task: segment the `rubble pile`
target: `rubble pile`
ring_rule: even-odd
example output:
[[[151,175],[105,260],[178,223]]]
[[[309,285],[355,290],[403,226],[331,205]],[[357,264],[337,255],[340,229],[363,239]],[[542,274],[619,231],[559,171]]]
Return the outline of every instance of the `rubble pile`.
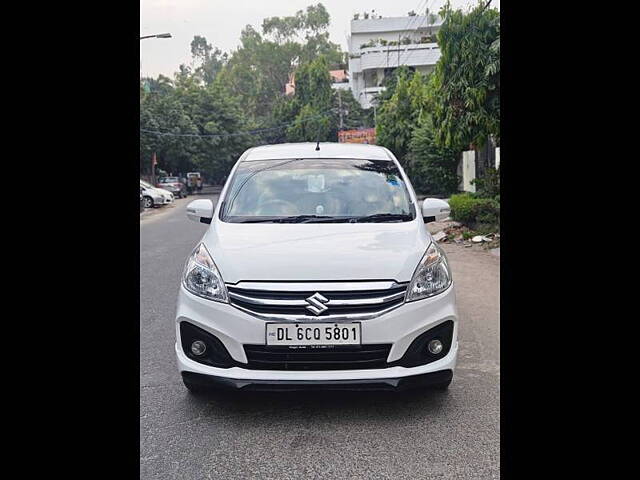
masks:
[[[448,222],[448,225],[442,230],[432,235],[435,241],[441,243],[454,243],[463,245],[466,247],[470,247],[474,245],[481,245],[485,249],[492,249],[500,246],[500,233],[492,233],[483,235],[479,235],[475,232],[462,224],[458,222]]]

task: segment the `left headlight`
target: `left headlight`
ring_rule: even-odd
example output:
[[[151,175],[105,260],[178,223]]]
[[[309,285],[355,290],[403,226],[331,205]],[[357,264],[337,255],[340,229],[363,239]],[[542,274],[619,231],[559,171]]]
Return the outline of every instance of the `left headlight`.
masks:
[[[406,300],[408,302],[426,298],[436,295],[444,291],[451,285],[452,279],[451,272],[444,251],[434,242],[428,247],[415,272],[411,282],[407,291]]]
[[[217,268],[204,244],[200,243],[194,250],[186,263],[182,278],[184,287],[190,292],[200,297],[215,301],[228,303],[228,298],[227,291],[221,276]]]

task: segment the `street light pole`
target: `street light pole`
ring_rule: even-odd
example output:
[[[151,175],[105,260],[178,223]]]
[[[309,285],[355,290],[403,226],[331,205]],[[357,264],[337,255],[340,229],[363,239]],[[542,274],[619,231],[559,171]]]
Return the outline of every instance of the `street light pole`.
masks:
[[[140,40],[152,38],[172,38],[172,35],[169,33],[162,33],[160,34],[148,35],[144,36],[140,36]],[[152,182],[155,186],[155,169],[157,162],[156,154],[154,151],[152,161],[152,170],[151,168],[152,176]],[[142,79],[142,63],[140,58],[140,79]]]
[[[140,37],[140,40],[151,38],[172,38],[172,35],[169,33],[162,33],[160,34],[148,35]]]
[[[161,33],[159,34],[147,35],[139,37],[140,41],[144,39],[155,38],[172,38],[172,35],[169,33]],[[140,58],[140,79],[142,79],[142,62]]]

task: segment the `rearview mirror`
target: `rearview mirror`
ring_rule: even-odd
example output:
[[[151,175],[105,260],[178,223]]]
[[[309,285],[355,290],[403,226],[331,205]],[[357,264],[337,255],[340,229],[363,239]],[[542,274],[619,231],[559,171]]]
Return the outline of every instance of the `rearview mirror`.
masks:
[[[426,223],[443,220],[450,215],[450,206],[446,201],[438,199],[432,198],[428,198],[423,201],[422,208],[422,213],[425,224]]]
[[[210,224],[212,220],[214,211],[214,207],[213,202],[209,199],[200,199],[192,201],[188,204],[187,209],[187,217],[191,220],[202,223]]]

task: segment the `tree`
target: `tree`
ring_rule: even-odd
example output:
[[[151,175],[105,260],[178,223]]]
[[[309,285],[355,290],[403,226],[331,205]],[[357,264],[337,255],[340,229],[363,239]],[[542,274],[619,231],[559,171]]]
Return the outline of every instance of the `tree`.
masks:
[[[329,72],[329,67],[326,57],[321,56],[316,59],[299,67],[295,73],[296,87],[295,96],[302,105],[310,104],[314,107],[321,108],[331,108],[332,89],[331,85],[332,81]]]
[[[425,115],[418,126],[413,132],[409,146],[410,150],[408,157],[406,170],[416,191],[426,194],[437,195],[448,195],[457,191],[458,183],[457,168],[459,161],[459,153],[455,150],[437,146],[435,142],[433,122],[430,115]]]
[[[337,139],[337,131],[340,124],[340,112],[342,112],[342,128],[346,130],[350,129],[365,128],[369,128],[374,126],[373,117],[373,109],[364,110],[355,98],[351,90],[347,89],[345,90],[335,90],[332,103],[333,109],[333,118],[332,122],[336,129],[336,136],[333,138]]]
[[[480,3],[467,14],[460,10],[453,10],[448,2],[441,11],[444,21],[437,35],[441,56],[435,67],[433,89],[429,90],[433,108],[433,118],[435,129],[435,140],[441,146],[462,150],[468,148],[470,144],[478,148],[485,144],[490,135],[499,139],[500,129],[499,40],[500,30],[499,12],[492,8],[487,8],[489,3]]]
[[[190,47],[192,60],[188,65],[180,65],[172,80],[161,76],[156,79],[146,79],[140,90],[140,171],[149,171],[152,154],[157,154],[159,168],[176,173],[197,169],[214,178],[225,176],[233,163],[245,149],[257,144],[299,140],[308,141],[337,139],[338,107],[342,105],[343,122],[348,126],[357,125],[366,115],[352,97],[344,92],[339,99],[331,87],[329,68],[344,63],[345,55],[338,46],[328,40],[329,14],[321,3],[297,12],[294,16],[267,18],[263,23],[261,32],[248,25],[241,32],[239,47],[227,55],[207,42],[205,36],[195,35]],[[294,97],[284,96],[285,85],[295,71],[297,91]]]
[[[425,111],[426,99],[426,83],[425,78],[420,72],[412,73],[407,68],[398,69],[395,80],[391,80],[388,85],[389,91],[385,92],[387,97],[383,96],[381,105],[378,111],[377,118],[376,135],[377,143],[386,147],[393,151],[398,160],[404,165],[413,131]]]
[[[197,169],[214,179],[225,175],[239,155],[254,142],[251,136],[237,134],[251,128],[235,98],[229,97],[221,86],[216,82],[204,87],[196,76],[184,76],[175,82],[175,87],[141,94],[140,119],[141,136],[140,141],[140,151],[141,171],[149,171],[151,155],[157,153],[159,167],[167,171],[175,173]]]
[[[208,43],[205,37],[196,35],[191,43],[191,52],[194,65],[197,65],[193,73],[206,85],[211,84],[228,59],[228,55],[217,48],[214,49],[212,45]]]
[[[284,120],[288,117],[293,116],[293,123],[287,130],[287,141],[306,141],[327,140],[338,137],[330,121],[334,95],[331,85],[331,78],[329,72],[327,58],[321,56],[310,62],[302,64],[295,72],[296,85],[295,96],[290,101],[282,102],[279,114],[283,116],[279,119]]]

